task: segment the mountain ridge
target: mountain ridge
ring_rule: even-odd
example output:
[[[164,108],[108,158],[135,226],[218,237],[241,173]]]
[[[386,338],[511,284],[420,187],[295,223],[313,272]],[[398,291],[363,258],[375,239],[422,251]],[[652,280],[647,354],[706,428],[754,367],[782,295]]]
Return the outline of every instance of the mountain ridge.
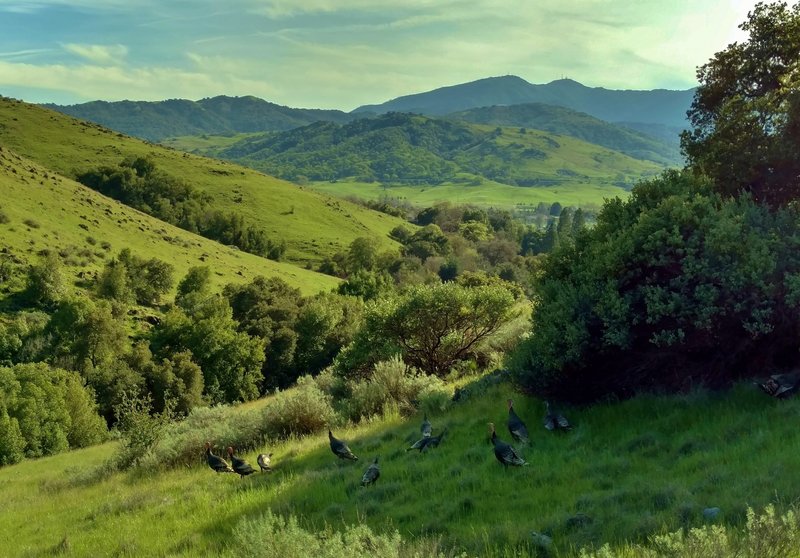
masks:
[[[690,106],[695,89],[681,90],[656,89],[652,90],[616,90],[599,87],[589,87],[570,79],[555,80],[545,84],[532,84],[517,76],[508,75],[486,78],[395,98],[380,104],[363,105],[354,109],[352,113],[413,112],[431,115],[441,115],[481,107],[520,104],[535,102],[567,107],[609,122],[639,122],[684,127],[686,123],[686,112]]]

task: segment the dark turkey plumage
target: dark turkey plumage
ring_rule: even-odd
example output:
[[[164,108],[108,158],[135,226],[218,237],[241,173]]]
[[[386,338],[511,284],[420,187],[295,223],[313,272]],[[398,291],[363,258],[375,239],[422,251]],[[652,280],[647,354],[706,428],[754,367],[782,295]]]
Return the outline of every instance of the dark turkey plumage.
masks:
[[[350,449],[345,442],[334,437],[331,431],[329,429],[329,439],[331,451],[338,457],[341,459],[358,460],[358,457],[354,455]]]
[[[796,393],[800,384],[800,375],[797,373],[787,373],[785,374],[778,374],[770,376],[764,383],[760,383],[756,382],[759,387],[766,393],[771,396],[779,399],[786,398]]]
[[[516,451],[511,445],[504,442],[497,437],[494,423],[489,423],[491,435],[491,440],[494,446],[494,453],[499,462],[505,466],[511,465],[514,466],[523,466],[528,464]]]
[[[207,462],[211,469],[218,473],[223,472],[233,473],[234,471],[228,463],[222,458],[212,453],[210,442],[206,442],[205,447]]]
[[[546,407],[546,413],[544,419],[544,425],[546,429],[552,431],[559,430],[569,431],[572,427],[564,415],[559,412],[555,407],[551,405],[549,401],[545,401]]]
[[[446,433],[448,428],[445,428],[438,436],[434,437],[432,436],[424,437],[416,441],[413,445],[409,447],[406,451],[417,449],[421,452],[426,450],[432,447],[437,447]]]
[[[507,399],[508,407],[508,429],[512,437],[519,442],[523,444],[529,444],[529,436],[527,428],[525,424],[515,412],[513,408],[513,399]]]
[[[361,485],[364,486],[375,483],[380,476],[380,472],[378,464],[378,457],[376,457],[371,465],[367,469],[362,477]]]
[[[271,466],[271,459],[272,453],[267,454],[259,454],[257,457],[257,462],[260,468],[261,472],[265,471],[270,472],[272,471]]]
[[[252,474],[256,472],[249,463],[248,464],[245,460],[234,455],[234,447],[228,447],[227,450],[230,460],[231,458],[232,467],[234,472],[240,475],[240,478],[243,478],[248,475]]]

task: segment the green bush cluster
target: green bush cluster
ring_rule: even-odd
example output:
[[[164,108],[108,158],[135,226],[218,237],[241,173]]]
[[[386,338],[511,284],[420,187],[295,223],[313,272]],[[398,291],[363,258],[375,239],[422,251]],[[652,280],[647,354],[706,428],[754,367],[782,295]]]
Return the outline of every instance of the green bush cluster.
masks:
[[[793,558],[800,556],[800,526],[797,515],[791,510],[782,515],[778,515],[773,506],[769,504],[760,515],[748,508],[746,526],[740,531],[720,525],[711,525],[673,532],[667,534],[650,536],[646,544],[629,544],[616,549],[607,544],[596,550],[582,549],[579,555],[581,558]]]
[[[385,534],[377,534],[364,524],[346,526],[343,531],[336,531],[329,527],[322,530],[313,532],[302,528],[295,516],[284,517],[268,512],[259,518],[242,520],[234,530],[231,545],[231,552],[237,556],[257,558],[264,556],[281,556],[287,558],[304,558],[311,555],[320,558],[371,558],[377,556],[388,558],[443,558],[454,554],[443,552],[437,541],[425,541],[405,542],[397,531]]]
[[[537,286],[538,300],[533,311],[531,335],[522,342],[511,363],[521,384],[541,394],[573,399],[591,399],[611,393],[625,397],[643,388],[662,387],[679,390],[701,382],[717,386],[757,369],[792,365],[797,348],[800,257],[795,247],[800,235],[796,208],[771,209],[746,197],[728,198],[712,193],[707,182],[685,173],[669,172],[654,180],[636,185],[628,201],[612,200],[606,203],[593,230],[581,234],[575,244],[563,247],[548,258]]]
[[[107,433],[104,421],[98,414],[92,393],[84,387],[78,374],[49,366],[42,363],[32,364],[20,364],[10,367],[0,367],[0,464],[16,463],[24,457],[37,457],[57,453],[69,448],[85,447],[103,440]]]
[[[391,408],[395,408],[405,414],[411,414],[419,406],[426,408],[441,410],[442,403],[450,400],[450,393],[441,379],[423,374],[406,364],[398,357],[376,363],[372,372],[367,378],[352,382],[349,387],[350,394],[347,400],[346,411],[351,421],[383,414]]]

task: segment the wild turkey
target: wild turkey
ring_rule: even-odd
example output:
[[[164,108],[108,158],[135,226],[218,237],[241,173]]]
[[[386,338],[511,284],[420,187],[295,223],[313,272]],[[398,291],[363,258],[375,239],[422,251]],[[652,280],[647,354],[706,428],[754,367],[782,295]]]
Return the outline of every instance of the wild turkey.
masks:
[[[378,464],[378,457],[376,457],[371,465],[367,469],[362,477],[361,485],[364,486],[375,483],[380,476],[380,472]]]
[[[345,442],[334,437],[331,431],[329,429],[329,439],[331,451],[338,457],[341,459],[358,460],[358,457],[354,455],[350,449]]]
[[[511,465],[514,466],[523,466],[528,464],[516,451],[511,445],[504,442],[497,437],[494,423],[489,423],[491,435],[491,440],[494,446],[494,453],[499,462],[505,466]]]
[[[240,475],[240,478],[243,478],[248,475],[252,474],[256,472],[249,463],[248,464],[245,460],[234,455],[234,447],[228,447],[227,450],[230,460],[231,458],[232,467],[234,472]]]
[[[424,438],[430,437],[432,433],[432,426],[430,422],[427,417],[426,412],[421,427],[421,432]]]
[[[426,438],[427,442],[421,449],[420,447],[420,452],[426,451],[430,448],[437,447],[447,432],[447,428],[445,428],[438,436],[434,437],[433,436]]]
[[[508,407],[508,429],[512,437],[519,442],[527,445],[529,442],[529,435],[525,424],[515,412],[513,408],[513,399],[507,399]]]
[[[228,463],[222,458],[212,453],[210,442],[205,442],[205,449],[208,466],[217,473],[224,472],[233,473],[234,471]]]
[[[406,451],[417,449],[421,452],[424,451],[430,447],[437,447],[447,431],[446,427],[438,436],[434,437],[432,436],[424,437],[416,441],[413,445],[409,447]]]
[[[569,431],[572,427],[566,418],[561,414],[558,411],[554,406],[552,408],[549,401],[545,401],[546,407],[546,413],[544,419],[544,425],[546,429],[550,431],[560,430]]]
[[[272,453],[268,454],[259,454],[257,457],[257,462],[260,468],[261,472],[272,472],[271,463],[271,459]]]
[[[800,376],[796,373],[780,374],[772,375],[763,383],[755,382],[764,392],[773,397],[781,399],[786,398],[794,394],[797,390],[800,383]]]

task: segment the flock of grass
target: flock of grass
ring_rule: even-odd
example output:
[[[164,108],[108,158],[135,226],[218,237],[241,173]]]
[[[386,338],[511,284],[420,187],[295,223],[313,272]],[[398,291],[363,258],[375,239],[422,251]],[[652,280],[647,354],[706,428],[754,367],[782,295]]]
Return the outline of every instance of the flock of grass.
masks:
[[[357,462],[340,462],[331,454],[326,434],[268,442],[241,455],[254,464],[257,453],[272,451],[275,472],[245,477],[214,474],[205,464],[202,445],[198,445],[195,463],[189,467],[136,469],[124,473],[100,474],[117,443],[24,463],[0,470],[4,505],[0,513],[0,536],[9,555],[39,556],[65,545],[77,555],[189,555],[237,553],[242,522],[253,521],[270,512],[281,517],[295,516],[303,529],[315,531],[363,523],[376,533],[399,533],[403,539],[436,541],[440,547],[474,555],[509,556],[537,551],[533,531],[552,538],[551,555],[570,556],[585,548],[641,542],[651,535],[705,525],[704,508],[720,507],[717,523],[741,527],[746,522],[748,506],[757,509],[772,503],[782,512],[794,505],[798,494],[794,473],[800,466],[800,434],[795,423],[800,401],[774,401],[748,384],[723,393],[698,392],[678,397],[641,396],[627,402],[610,402],[566,411],[576,428],[559,436],[540,427],[544,409],[542,401],[517,395],[509,384],[502,384],[430,416],[435,433],[449,428],[441,446],[423,454],[405,451],[419,436],[420,416],[402,417],[395,412],[334,430],[361,459]],[[518,447],[531,466],[506,469],[496,461],[487,433],[487,422],[506,425],[505,399],[510,396],[532,434],[530,447]],[[382,475],[375,486],[362,488],[359,483],[365,467],[379,455]],[[503,427],[500,437],[511,441]],[[243,412],[229,413],[232,421]]]

